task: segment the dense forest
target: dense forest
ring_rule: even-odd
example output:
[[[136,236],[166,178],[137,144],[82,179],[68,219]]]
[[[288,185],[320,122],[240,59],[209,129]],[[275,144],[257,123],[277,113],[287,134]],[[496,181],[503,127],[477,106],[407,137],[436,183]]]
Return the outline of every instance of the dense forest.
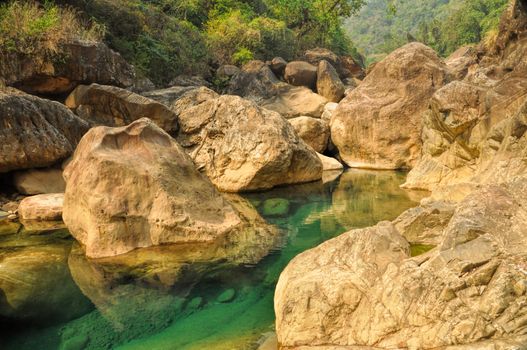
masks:
[[[508,1],[504,0],[399,0],[395,2],[388,2],[384,0],[369,0],[356,16],[352,16],[345,24],[346,30],[357,47],[370,61],[375,61],[407,42],[416,40],[423,42],[432,47],[442,55],[446,56],[462,45],[478,43],[483,39],[490,40],[496,35],[496,29],[501,14]]]

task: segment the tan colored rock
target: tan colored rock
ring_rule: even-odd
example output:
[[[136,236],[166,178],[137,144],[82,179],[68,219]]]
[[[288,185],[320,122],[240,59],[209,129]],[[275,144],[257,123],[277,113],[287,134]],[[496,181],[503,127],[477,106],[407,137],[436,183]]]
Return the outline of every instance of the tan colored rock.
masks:
[[[527,181],[522,177],[503,186],[487,186],[473,193],[457,206],[451,219],[437,223],[442,227],[441,241],[438,247],[422,256],[410,258],[407,242],[393,224],[386,222],[370,228],[351,231],[296,257],[281,274],[275,293],[276,326],[279,345],[284,349],[317,348],[372,346],[381,349],[407,348],[412,349],[479,349],[499,344],[512,346],[507,348],[516,349],[527,340],[522,320],[527,307],[527,254],[527,232],[524,228],[527,223],[527,212],[522,203],[527,193]]]
[[[14,170],[50,166],[67,158],[74,150],[81,137],[88,129],[88,124],[59,103],[24,94],[13,89],[0,90],[0,173]]]
[[[216,76],[221,79],[229,79],[231,78],[240,72],[240,70],[237,66],[231,65],[221,65],[216,72]]]
[[[18,210],[19,217],[23,220],[60,221],[62,217],[64,198],[64,193],[56,193],[54,194],[42,194],[24,198],[20,203]]]
[[[287,120],[293,127],[298,136],[307,144],[313,148],[317,153],[322,153],[326,150],[329,140],[330,132],[328,123],[320,119],[303,116]]]
[[[126,62],[119,54],[111,50],[104,43],[82,42],[69,42],[62,45],[61,59],[54,59],[50,57],[41,57],[37,55],[20,55],[16,53],[6,52],[0,53],[0,75],[8,86],[12,86],[32,94],[63,94],[71,92],[77,85],[95,83],[126,87],[132,86],[135,80],[135,73],[133,67]]]
[[[450,73],[455,80],[461,80],[467,75],[469,68],[478,62],[477,49],[473,46],[462,46],[448,57],[445,62],[450,71]]]
[[[260,230],[241,216],[240,212],[221,196],[207,178],[196,170],[192,161],[175,140],[148,119],[141,119],[125,127],[116,128],[100,127],[92,128],[83,138],[64,174],[67,184],[65,196],[63,218],[72,235],[85,246],[87,256],[95,258],[114,256],[140,248],[174,243],[209,242],[247,230]]]
[[[316,85],[317,75],[317,67],[307,62],[299,61],[293,61],[288,63],[285,69],[284,76],[285,81],[290,84],[296,86],[304,86],[309,88],[314,89]]]
[[[522,1],[512,1],[503,15],[496,43],[491,47],[480,45],[479,49],[482,56],[477,65],[472,66],[463,81],[450,83],[438,91],[432,98],[430,108],[425,115],[423,129],[423,155],[413,170],[409,173],[405,187],[434,191],[434,197],[453,196],[452,186],[470,188],[479,183],[495,184],[509,181],[527,170],[525,162],[527,139],[526,131],[527,105],[527,67],[524,59],[527,53],[527,46],[522,33],[527,33],[527,8]]]
[[[193,76],[184,74],[176,76],[174,79],[172,79],[169,85],[170,86],[193,87],[201,87],[199,86],[211,87],[211,84],[202,76],[196,75],[198,76]]]
[[[318,66],[321,61],[324,60],[330,63],[337,71],[341,79],[350,78],[355,77],[360,79],[364,78],[364,71],[359,63],[354,60],[351,56],[339,56],[327,49],[321,48],[314,48],[316,49],[307,50],[304,55],[303,59],[315,66]]]
[[[198,89],[198,88],[190,86],[191,87],[176,86],[167,88],[154,90],[142,93],[144,97],[154,100],[171,108],[176,101],[186,93],[190,91]]]
[[[324,106],[328,101],[323,97],[315,93],[311,89],[304,87],[294,87],[279,80],[265,63],[261,61],[251,61],[242,68],[241,72],[231,80],[227,89],[227,94],[237,95],[248,99],[255,102],[261,106],[279,113],[286,118],[293,118],[301,116],[308,116],[319,118],[323,112]]]
[[[148,117],[167,132],[175,132],[177,129],[177,115],[166,106],[158,102],[127,90],[112,86],[106,86],[95,84],[87,86],[85,85],[78,86],[68,97],[65,103],[67,107],[71,109],[80,117],[88,122],[93,126],[103,125],[104,126],[123,126],[144,117]]]
[[[232,192],[268,189],[278,185],[307,182],[321,179],[322,166],[314,150],[307,146],[296,134],[292,126],[278,113],[261,108],[254,103],[235,96],[220,96],[219,98],[207,100],[193,107],[185,109],[179,114],[180,128],[177,140],[185,148],[199,168],[203,170],[211,180],[221,191]]]
[[[18,171],[14,173],[13,178],[15,186],[18,192],[25,195],[47,194],[52,193],[63,193],[65,189],[65,182],[62,176],[62,169],[48,168],[46,169],[32,169],[24,171]]]
[[[324,106],[324,111],[321,117],[321,119],[325,121],[329,124],[331,121],[332,116],[334,112],[337,108],[338,107],[338,103],[330,102]]]
[[[318,64],[317,83],[316,82],[317,89],[317,93],[325,97],[331,102],[339,102],[344,96],[345,89],[344,85],[340,79],[335,68],[331,64],[324,60],[323,60]]]
[[[395,51],[378,64],[359,86],[341,101],[331,120],[331,138],[338,149],[342,160],[352,167],[379,169],[413,168],[421,153],[421,130],[422,114],[427,109],[430,98],[436,90],[447,82],[448,72],[445,65],[433,50],[420,43],[410,43]]]
[[[319,153],[317,153],[317,155],[321,161],[323,167],[323,171],[333,171],[338,170],[336,171],[341,171],[343,170],[343,166],[337,159],[330,157],[328,157]]]

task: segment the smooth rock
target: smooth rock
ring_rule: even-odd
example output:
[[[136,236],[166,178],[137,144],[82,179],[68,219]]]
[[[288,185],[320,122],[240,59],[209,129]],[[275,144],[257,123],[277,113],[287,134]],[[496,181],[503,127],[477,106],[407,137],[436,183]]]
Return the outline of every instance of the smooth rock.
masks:
[[[331,102],[337,102],[341,101],[344,96],[345,89],[344,85],[340,79],[335,69],[328,61],[323,60],[318,64],[317,83],[316,82],[317,89],[317,93],[326,98]]]
[[[228,289],[223,292],[217,297],[216,301],[220,303],[228,303],[234,300],[234,299],[236,295],[236,291],[233,289]]]
[[[168,132],[175,132],[177,129],[177,115],[165,105],[153,100],[124,89],[112,86],[106,86],[95,84],[87,86],[85,85],[78,86],[68,97],[65,103],[67,107],[74,111],[77,115],[86,121],[92,126],[123,126],[141,118],[146,117],[152,120],[159,126]]]
[[[321,119],[325,121],[329,124],[331,121],[332,116],[334,112],[338,106],[338,103],[330,102],[324,106],[324,111],[321,117]]]
[[[297,86],[304,86],[313,89],[316,87],[317,73],[317,67],[307,62],[299,61],[292,61],[287,64],[284,73],[284,78],[286,82],[292,85]]]
[[[62,219],[63,206],[64,202],[64,193],[55,193],[53,194],[42,194],[24,198],[20,203],[18,210],[19,216],[23,220],[58,221]]]
[[[331,171],[338,170],[342,171],[344,167],[343,166],[337,159],[330,157],[328,157],[319,153],[317,153],[317,155],[321,161],[323,166],[323,171]]]
[[[290,122],[297,134],[303,141],[314,149],[317,153],[323,153],[327,148],[330,135],[330,131],[328,123],[320,119],[303,116],[287,120]]]
[[[47,194],[52,193],[63,193],[65,189],[65,183],[61,169],[49,168],[44,169],[32,169],[24,171],[19,171],[15,172],[13,177],[15,186],[18,192],[25,195]]]

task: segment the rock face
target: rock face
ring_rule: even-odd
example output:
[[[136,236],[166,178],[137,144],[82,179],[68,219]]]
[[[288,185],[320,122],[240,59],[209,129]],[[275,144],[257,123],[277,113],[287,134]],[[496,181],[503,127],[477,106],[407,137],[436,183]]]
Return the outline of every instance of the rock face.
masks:
[[[265,63],[261,61],[251,61],[243,67],[240,73],[231,80],[227,89],[227,94],[237,95],[248,99],[255,102],[261,106],[279,113],[286,118],[293,118],[301,116],[308,116],[319,118],[323,114],[324,105],[328,102],[327,99],[315,93],[311,89],[304,87],[294,87],[279,80]]]
[[[62,59],[42,59],[41,57],[20,55],[12,53],[0,53],[0,78],[4,79],[6,84],[33,94],[62,94],[71,92],[77,85],[95,83],[127,87],[132,86],[135,78],[133,67],[126,62],[119,54],[111,50],[105,45],[101,43],[75,42],[65,44],[63,48]]]
[[[314,89],[316,85],[317,75],[317,67],[307,62],[301,61],[294,61],[289,63],[288,63],[285,69],[284,76],[285,81],[290,84],[296,86],[303,86],[308,87]]]
[[[317,81],[316,85],[318,94],[319,94],[325,97],[331,102],[339,102],[344,96],[345,89],[344,85],[340,79],[335,69],[328,61],[322,60],[318,66]]]
[[[199,168],[203,170],[215,185],[222,191],[232,192],[268,189],[278,185],[307,182],[320,179],[322,166],[314,151],[305,144],[296,134],[292,126],[278,113],[261,108],[254,103],[235,96],[220,96],[219,98],[207,100],[192,107],[184,109],[179,115],[180,129],[177,140],[185,148]]]
[[[62,220],[63,205],[64,199],[64,194],[60,193],[55,194],[42,194],[24,198],[21,202],[18,208],[18,212],[22,220],[58,221]]]
[[[300,138],[307,144],[312,147],[315,151],[319,153],[323,153],[326,149],[328,144],[330,133],[329,127],[328,123],[320,119],[313,118],[309,117],[298,117],[289,120],[295,131]]]
[[[47,168],[45,169],[32,169],[25,171],[17,171],[13,176],[14,184],[19,194],[30,195],[56,193],[63,193],[65,189],[65,183],[63,178],[61,169]]]
[[[156,101],[117,87],[94,84],[88,86],[84,85],[78,86],[68,97],[66,101],[66,106],[73,110],[76,114],[93,126],[101,125],[106,126],[123,126],[144,117],[148,117],[167,132],[173,132],[177,130],[177,118],[176,114],[163,104]]]
[[[457,206],[451,218],[441,222],[441,241],[438,247],[423,256],[411,258],[407,241],[392,223],[385,222],[371,228],[352,231],[296,257],[282,274],[278,283],[275,296],[278,341],[284,349],[300,349],[306,346],[323,349],[335,347],[371,346],[380,349],[406,348],[415,349],[434,349],[457,345],[477,350],[491,344],[508,344],[507,348],[518,349],[527,339],[521,316],[527,311],[527,258],[525,254],[527,250],[527,212],[522,203],[527,193],[527,183],[523,177],[502,187],[489,185],[473,193]]]
[[[446,66],[433,50],[419,43],[410,43],[394,52],[381,61],[357,88],[341,101],[331,120],[331,136],[343,160],[351,167],[386,169],[411,168],[416,163],[421,152],[421,116],[428,106],[428,101],[435,91],[446,83],[448,78]]]
[[[88,130],[88,124],[76,116],[61,104],[21,93],[11,89],[0,90],[0,173],[20,169],[50,166],[68,157],[72,153],[83,134]]]
[[[64,202],[63,218],[72,235],[85,246],[87,256],[95,258],[119,255],[137,248],[173,243],[212,242],[219,238],[228,236],[240,231],[255,229],[221,196],[210,182],[194,168],[194,164],[182,148],[166,133],[148,119],[141,119],[125,127],[116,128],[100,127],[93,128],[84,136],[64,173],[67,184]]]
[[[523,33],[527,32],[527,13],[521,1],[513,1],[504,15],[496,46],[490,49],[481,59],[477,66],[471,68],[464,80],[452,82],[435,93],[424,118],[423,133],[423,156],[408,177],[405,187],[431,190],[463,183],[498,183],[505,182],[526,171],[527,141],[527,101],[525,97],[527,90],[527,69],[524,58],[527,53],[527,42]]]

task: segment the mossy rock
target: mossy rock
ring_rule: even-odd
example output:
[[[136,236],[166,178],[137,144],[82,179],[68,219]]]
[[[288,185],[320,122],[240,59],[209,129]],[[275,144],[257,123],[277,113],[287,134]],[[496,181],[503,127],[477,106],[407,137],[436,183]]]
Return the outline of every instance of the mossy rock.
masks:
[[[264,202],[262,211],[264,216],[284,216],[288,214],[290,206],[290,204],[288,200],[281,198],[272,198],[274,199],[269,199]]]
[[[90,338],[86,335],[78,335],[64,341],[61,345],[60,350],[80,350],[85,349],[86,346]]]
[[[199,309],[204,303],[204,302],[203,298],[198,296],[199,297],[194,297],[194,298],[190,300],[186,307],[188,310],[192,310]]]
[[[220,303],[228,303],[235,299],[236,293],[234,289],[227,289],[218,296],[216,300]]]

